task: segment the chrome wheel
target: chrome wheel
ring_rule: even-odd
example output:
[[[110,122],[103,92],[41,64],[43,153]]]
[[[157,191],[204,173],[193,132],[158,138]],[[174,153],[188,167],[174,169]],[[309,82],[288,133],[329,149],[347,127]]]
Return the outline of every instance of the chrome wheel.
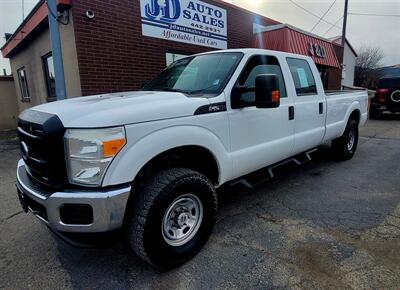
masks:
[[[165,241],[172,246],[180,246],[185,244],[191,240],[197,232],[200,227],[203,217],[203,207],[199,198],[192,194],[186,194],[175,199],[167,209],[164,215],[162,223],[162,234]]]
[[[356,138],[355,134],[354,129],[350,129],[348,139],[347,147],[348,151],[351,151],[353,149],[355,142],[355,138]]]

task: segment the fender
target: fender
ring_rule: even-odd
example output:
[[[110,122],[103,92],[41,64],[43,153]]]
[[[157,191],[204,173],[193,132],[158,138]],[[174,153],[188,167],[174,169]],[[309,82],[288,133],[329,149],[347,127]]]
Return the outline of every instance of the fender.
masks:
[[[360,104],[358,101],[354,101],[348,108],[344,119],[344,125],[341,129],[340,131],[340,135],[338,136],[342,136],[345,130],[349,119],[351,114],[356,110],[358,110],[360,114],[360,119],[361,119],[361,112],[362,112]],[[361,120],[357,120],[360,122]]]
[[[194,145],[202,147],[208,150],[214,157],[217,163],[219,172],[219,184],[226,182],[231,175],[232,169],[232,163],[227,151],[221,140],[211,131],[203,127],[192,125],[178,125],[154,131],[144,137],[139,138],[136,142],[127,141],[127,146],[122,149],[110,165],[104,178],[102,186],[106,186],[115,185],[132,182],[140,170],[152,159],[158,155],[168,150],[178,147]],[[133,128],[127,128],[127,133],[128,139],[139,132]]]

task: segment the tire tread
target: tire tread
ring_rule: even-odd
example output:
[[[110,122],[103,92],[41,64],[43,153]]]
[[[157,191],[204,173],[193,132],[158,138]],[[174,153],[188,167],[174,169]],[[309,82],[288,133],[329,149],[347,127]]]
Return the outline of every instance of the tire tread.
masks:
[[[133,250],[141,259],[156,267],[160,267],[152,261],[145,249],[144,242],[144,235],[147,217],[152,206],[157,202],[157,198],[161,195],[170,192],[177,183],[184,179],[188,179],[197,182],[201,182],[207,185],[215,201],[214,213],[217,213],[217,197],[214,187],[208,179],[199,173],[189,169],[183,168],[168,168],[170,169],[162,170],[153,176],[136,195],[129,213],[130,215],[128,227],[128,239]]]

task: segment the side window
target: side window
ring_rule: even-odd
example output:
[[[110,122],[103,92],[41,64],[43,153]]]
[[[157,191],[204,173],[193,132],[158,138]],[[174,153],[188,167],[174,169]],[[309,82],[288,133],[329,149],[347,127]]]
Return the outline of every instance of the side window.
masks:
[[[308,95],[317,94],[316,83],[313,74],[309,65],[307,61],[302,59],[291,58],[287,58],[287,62],[289,66],[292,75],[296,90],[298,96],[304,95]]]
[[[279,85],[280,97],[283,98],[287,97],[285,84],[280,65],[277,58],[272,56],[258,55],[252,57],[247,64],[240,77],[239,78],[239,85],[248,88],[254,88],[257,75],[264,74],[273,74],[277,75],[279,81]],[[241,101],[245,101],[247,103],[255,103],[255,92],[248,92],[242,94],[240,98]]]
[[[24,67],[21,68],[17,70],[18,80],[21,92],[21,96],[23,101],[29,101],[30,99],[29,91],[28,86],[26,74],[26,71]]]
[[[53,60],[52,54],[51,53],[42,57],[44,71],[47,89],[48,95],[49,98],[53,98],[56,97],[55,84],[55,74]]]

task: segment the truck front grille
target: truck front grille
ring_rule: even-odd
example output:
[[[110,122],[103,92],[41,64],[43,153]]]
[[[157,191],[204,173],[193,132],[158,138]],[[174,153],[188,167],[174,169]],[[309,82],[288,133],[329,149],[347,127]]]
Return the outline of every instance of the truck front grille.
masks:
[[[45,186],[57,190],[62,189],[65,185],[67,180],[64,156],[64,151],[63,138],[65,130],[59,118],[55,115],[29,110],[20,115],[18,121],[18,132],[22,156],[25,162],[27,172],[31,178]]]

